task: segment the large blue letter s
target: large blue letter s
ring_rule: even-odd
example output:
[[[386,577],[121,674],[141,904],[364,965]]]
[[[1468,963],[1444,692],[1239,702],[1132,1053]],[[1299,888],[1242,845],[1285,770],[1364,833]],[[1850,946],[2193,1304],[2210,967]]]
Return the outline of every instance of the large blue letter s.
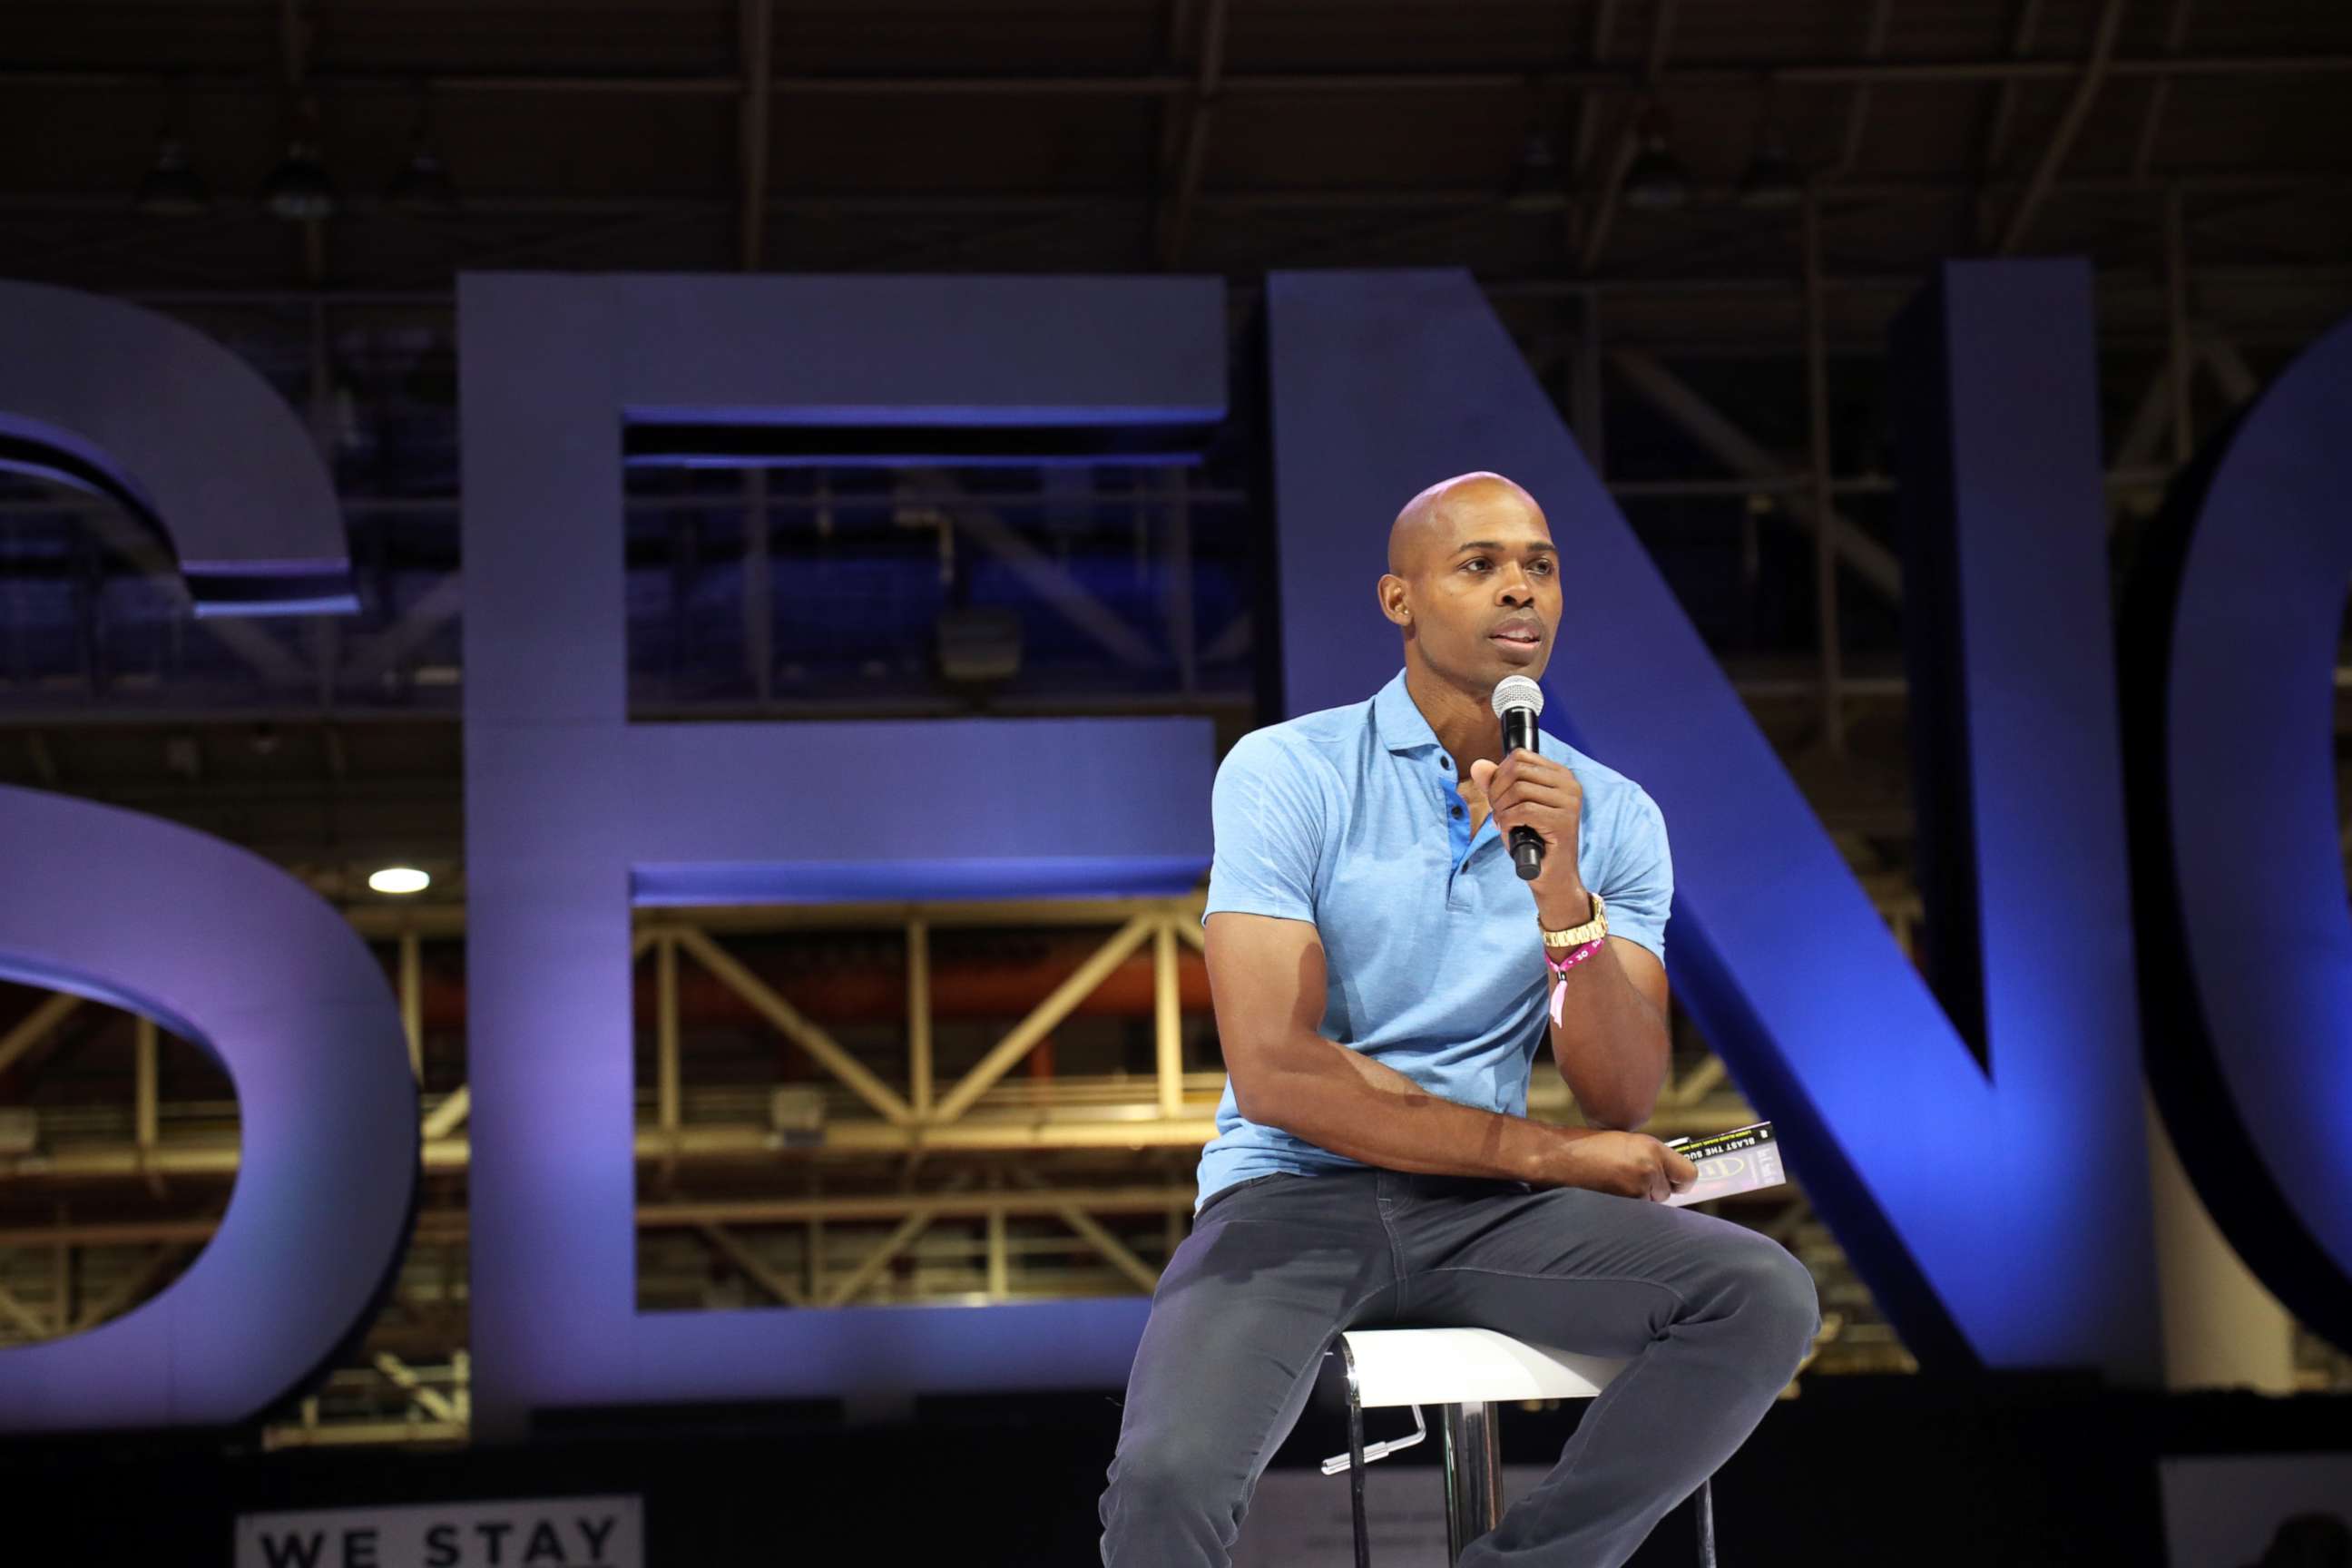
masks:
[[[0,787],[0,976],[134,1008],[215,1055],[233,1082],[241,1116],[241,1166],[216,1236],[179,1279],[140,1308],[85,1333],[0,1352],[0,1432],[224,1424],[252,1416],[313,1373],[370,1308],[402,1248],[416,1177],[417,1108],[396,1007],[380,966],[336,911],[273,865],[207,836],[131,813],[32,791]],[[169,533],[199,605],[235,613],[314,610],[347,603],[348,560],[330,485],[298,422],[249,368],[183,326],[129,307],[58,289],[0,282],[0,462],[63,478],[124,500]]]

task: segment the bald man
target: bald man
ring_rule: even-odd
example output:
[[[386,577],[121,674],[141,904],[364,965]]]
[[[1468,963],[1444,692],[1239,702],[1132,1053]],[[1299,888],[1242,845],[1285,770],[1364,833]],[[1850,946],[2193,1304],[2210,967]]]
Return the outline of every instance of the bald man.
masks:
[[[1632,1363],[1592,1404],[1549,1475],[1460,1558],[1475,1567],[1595,1568],[1624,1563],[1657,1521],[1737,1449],[1794,1373],[1820,1324],[1812,1280],[1785,1249],[1754,1232],[1663,1201],[1694,1178],[1690,1163],[1638,1129],[1652,1113],[1669,1063],[1664,940],[1673,877],[1661,813],[1638,784],[1549,736],[1506,758],[1489,696],[1501,679],[1544,672],[1559,625],[1563,563],[1536,500],[1507,479],[1481,472],[1447,480],[1412,499],[1393,523],[1377,605],[1401,633],[1404,668],[1368,701],[1306,715],[1244,736],[1221,764],[1213,790],[1214,856],[1205,914],[1207,963],[1229,1082],[1201,1163],[1194,1228],[1163,1272],[1133,1369],[1101,1514],[1103,1561],[1116,1566],[1226,1564],[1258,1477],[1298,1415],[1337,1332],[1378,1322],[1472,1326]],[[1588,1126],[1562,1128],[1526,1118],[1532,1058],[1545,1041]],[[1540,875],[1520,880],[1505,839],[1524,825],[1543,841]]]

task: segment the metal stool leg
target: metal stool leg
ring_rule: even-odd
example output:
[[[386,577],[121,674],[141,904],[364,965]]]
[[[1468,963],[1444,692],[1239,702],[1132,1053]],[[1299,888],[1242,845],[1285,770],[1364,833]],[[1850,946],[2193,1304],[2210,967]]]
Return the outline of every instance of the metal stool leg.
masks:
[[[1362,1415],[1358,1377],[1353,1356],[1343,1335],[1336,1343],[1344,1368],[1348,1400],[1348,1425],[1351,1517],[1356,1568],[1369,1568],[1369,1546],[1364,1490],[1366,1464]]]
[[[1467,1543],[1495,1528],[1502,1510],[1502,1479],[1495,1407],[1490,1403],[1448,1405],[1444,1411],[1443,1434],[1449,1562],[1457,1561]]]
[[[1710,1479],[1703,1481],[1695,1497],[1696,1531],[1700,1568],[1717,1568]]]

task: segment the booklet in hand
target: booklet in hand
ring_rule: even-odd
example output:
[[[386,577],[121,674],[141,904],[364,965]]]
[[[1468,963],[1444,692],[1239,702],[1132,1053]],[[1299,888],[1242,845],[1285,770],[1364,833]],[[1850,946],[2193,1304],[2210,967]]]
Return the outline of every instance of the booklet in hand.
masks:
[[[1670,1141],[1666,1145],[1693,1162],[1698,1175],[1692,1188],[1664,1200],[1672,1207],[1704,1202],[1783,1184],[1787,1178],[1770,1122],[1762,1122],[1720,1133]]]

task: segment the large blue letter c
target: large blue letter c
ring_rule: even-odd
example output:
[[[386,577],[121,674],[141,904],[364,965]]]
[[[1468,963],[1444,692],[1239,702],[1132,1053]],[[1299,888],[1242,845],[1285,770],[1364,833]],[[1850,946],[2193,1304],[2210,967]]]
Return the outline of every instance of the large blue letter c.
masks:
[[[2336,679],[2352,549],[2352,324],[2343,321],[2304,353],[2178,482],[2129,597],[2124,670],[2140,962],[2151,1079],[2171,1135],[2208,1207],[2249,1265],[2304,1321],[2343,1346],[2352,1341],[2352,926],[2337,822]]]

